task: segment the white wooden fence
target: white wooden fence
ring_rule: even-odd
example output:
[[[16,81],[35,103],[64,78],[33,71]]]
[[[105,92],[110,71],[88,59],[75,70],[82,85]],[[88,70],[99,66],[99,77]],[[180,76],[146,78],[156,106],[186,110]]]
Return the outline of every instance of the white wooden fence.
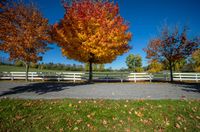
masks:
[[[127,81],[135,81],[133,82],[142,81],[149,81],[151,82],[152,80],[161,81],[169,81],[170,79],[169,73],[158,73],[154,74],[148,73],[135,73],[109,72],[94,72],[93,75],[93,80],[96,81],[104,81],[108,82],[109,81],[122,81],[120,82]],[[88,73],[74,72],[29,72],[28,77],[29,75],[29,80],[33,81],[34,80],[44,80],[42,81],[51,80],[55,80],[59,81],[66,80],[70,80],[76,82],[76,81],[87,80],[88,78]],[[173,73],[173,79],[176,81],[191,81],[200,82],[200,73]],[[0,72],[0,79],[5,79],[12,80],[21,79],[19,80],[25,79],[26,72]]]
[[[45,81],[46,80],[55,80],[59,81],[64,80],[70,80],[75,82],[78,81],[82,80],[83,78],[84,73],[67,72],[29,72],[28,75],[28,79],[32,81],[35,80],[41,80]],[[24,72],[1,72],[0,75],[0,79],[5,79],[16,80],[20,80],[25,79],[26,73]]]
[[[183,81],[196,81],[196,82],[200,81],[200,73],[173,73],[173,78],[174,80]]]
[[[141,81],[145,80],[149,80],[151,82],[153,78],[151,77],[153,77],[151,73],[130,73],[129,77],[128,75],[128,80],[131,81],[138,82],[136,81],[140,81],[143,80]]]

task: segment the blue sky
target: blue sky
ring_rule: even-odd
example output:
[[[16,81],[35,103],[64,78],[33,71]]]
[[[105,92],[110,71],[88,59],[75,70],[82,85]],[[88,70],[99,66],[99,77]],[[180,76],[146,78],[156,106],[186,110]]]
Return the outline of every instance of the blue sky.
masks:
[[[117,59],[110,64],[106,64],[106,67],[111,67],[114,69],[119,69],[122,67],[126,67],[125,60],[127,56],[131,53],[136,54],[140,54],[143,59],[143,66],[147,65],[148,60],[145,58],[146,54],[143,50],[147,45],[149,40],[157,35],[160,27],[164,24],[165,20],[170,25],[178,24],[179,25],[187,24],[190,27],[189,36],[194,37],[192,36],[200,35],[200,0],[117,0],[120,8],[120,14],[124,19],[130,23],[130,31],[133,35],[132,39],[129,44],[132,46],[132,49],[127,53],[121,56],[117,57]],[[45,17],[48,18],[50,23],[52,24],[59,21],[64,15],[64,10],[61,4],[60,0],[32,0],[38,7]],[[55,45],[49,46],[54,48],[43,55],[43,62],[48,63],[48,62],[70,64],[82,64],[76,61],[67,59],[62,56],[60,48]],[[8,55],[4,53],[0,52],[0,56],[8,57]]]

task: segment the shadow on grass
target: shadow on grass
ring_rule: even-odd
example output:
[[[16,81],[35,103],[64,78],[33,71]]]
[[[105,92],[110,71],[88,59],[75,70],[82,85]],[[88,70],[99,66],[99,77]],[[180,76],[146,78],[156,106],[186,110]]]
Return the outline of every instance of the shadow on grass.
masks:
[[[24,86],[17,86],[13,88],[9,88],[11,89],[8,91],[6,91],[1,94],[0,93],[0,97],[3,96],[14,94],[22,93],[27,92],[33,92],[38,94],[39,95],[51,92],[56,92],[61,91],[65,89],[69,89],[69,87],[77,86],[82,85],[88,85],[93,83],[82,82],[78,83],[68,82],[40,82],[38,83],[30,83]]]

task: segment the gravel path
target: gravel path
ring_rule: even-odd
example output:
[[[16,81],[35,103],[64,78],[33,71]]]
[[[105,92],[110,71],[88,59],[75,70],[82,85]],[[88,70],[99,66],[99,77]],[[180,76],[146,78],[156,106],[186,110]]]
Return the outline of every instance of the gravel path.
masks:
[[[74,98],[95,99],[99,98],[108,99],[178,99],[182,98],[193,99],[200,99],[200,84],[181,84],[159,83],[106,83],[84,84],[72,84],[63,82],[57,83],[59,82],[44,82],[46,83],[41,82],[29,83],[18,82],[4,81],[0,81],[0,98],[8,97],[13,98],[36,99],[47,99],[70,98]]]

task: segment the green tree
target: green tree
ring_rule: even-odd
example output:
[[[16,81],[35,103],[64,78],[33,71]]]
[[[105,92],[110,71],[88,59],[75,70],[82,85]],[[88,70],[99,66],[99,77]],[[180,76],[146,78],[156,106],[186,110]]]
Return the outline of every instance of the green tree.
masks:
[[[142,66],[142,57],[139,55],[129,54],[131,55],[127,56],[126,61],[127,66],[129,70],[133,70],[135,72],[139,72],[143,71]]]

